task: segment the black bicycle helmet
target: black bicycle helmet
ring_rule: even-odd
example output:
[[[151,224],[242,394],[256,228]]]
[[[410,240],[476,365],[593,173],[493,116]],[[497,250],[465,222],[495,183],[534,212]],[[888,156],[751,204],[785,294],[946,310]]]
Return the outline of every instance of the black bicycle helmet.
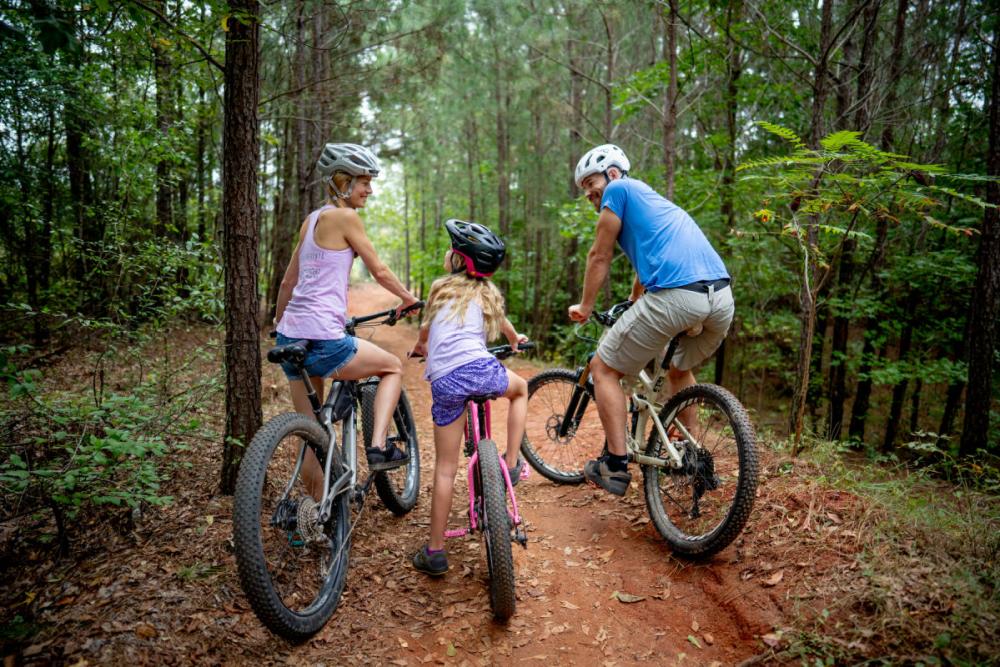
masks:
[[[499,268],[505,256],[505,244],[484,225],[455,219],[450,219],[445,222],[445,226],[451,238],[451,246],[453,251],[465,259],[466,271],[471,277],[489,277]]]

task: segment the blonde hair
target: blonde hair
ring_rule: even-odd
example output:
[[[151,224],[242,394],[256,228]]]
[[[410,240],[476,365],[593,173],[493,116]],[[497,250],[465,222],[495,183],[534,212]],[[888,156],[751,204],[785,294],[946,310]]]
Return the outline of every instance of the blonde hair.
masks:
[[[462,324],[469,304],[474,298],[482,310],[487,340],[493,340],[500,336],[501,326],[505,319],[505,308],[504,299],[498,288],[488,279],[470,277],[464,270],[465,266],[462,256],[452,253],[449,260],[453,271],[462,270],[436,280],[432,285],[424,312],[427,322],[432,322],[437,313],[448,303],[451,307],[447,318]]]
[[[326,191],[329,198],[335,201],[340,198],[336,191],[345,192],[350,185],[354,177],[343,171],[335,171],[326,183]],[[352,193],[348,192],[348,196]]]

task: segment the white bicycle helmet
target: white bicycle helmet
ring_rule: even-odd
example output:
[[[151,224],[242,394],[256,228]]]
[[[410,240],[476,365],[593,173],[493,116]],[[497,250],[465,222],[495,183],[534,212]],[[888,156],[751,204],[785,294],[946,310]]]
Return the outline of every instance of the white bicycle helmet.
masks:
[[[605,144],[596,147],[587,152],[579,161],[575,170],[575,181],[577,186],[582,188],[582,181],[587,177],[594,174],[605,173],[611,166],[618,167],[625,176],[630,168],[630,161],[622,150],[618,146],[611,144]]]
[[[367,147],[350,143],[327,143],[317,163],[317,169],[324,181],[328,182],[339,198],[346,198],[352,190],[355,180],[358,176],[370,176],[374,178],[378,176],[381,169],[378,159]],[[353,177],[346,193],[340,192],[333,183],[332,176],[338,171],[346,173]]]

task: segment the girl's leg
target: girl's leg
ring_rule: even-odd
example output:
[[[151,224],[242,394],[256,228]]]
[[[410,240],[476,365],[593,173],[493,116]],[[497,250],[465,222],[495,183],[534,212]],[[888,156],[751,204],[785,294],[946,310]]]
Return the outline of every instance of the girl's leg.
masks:
[[[373,447],[384,448],[389,421],[398,402],[402,385],[402,365],[398,357],[367,341],[357,338],[357,351],[354,357],[333,376],[339,379],[355,380],[376,376],[381,377],[374,399]]]
[[[321,500],[323,489],[323,470],[317,458],[311,449],[307,448],[302,470],[303,481],[309,493],[317,502]],[[309,401],[304,383],[300,380],[290,380],[290,389],[295,411],[313,417],[312,407]],[[322,404],[324,389],[324,379],[316,377],[309,378]]]
[[[508,381],[508,388],[503,397],[510,399],[507,423],[507,448],[504,456],[508,469],[513,470],[517,462],[520,446],[524,435],[527,411],[527,381],[509,369],[507,369]]]
[[[466,420],[464,410],[462,415],[452,423],[443,427],[434,425],[436,455],[434,481],[432,496],[430,534],[428,548],[432,550],[440,550],[444,548],[444,534],[451,508],[454,483]]]

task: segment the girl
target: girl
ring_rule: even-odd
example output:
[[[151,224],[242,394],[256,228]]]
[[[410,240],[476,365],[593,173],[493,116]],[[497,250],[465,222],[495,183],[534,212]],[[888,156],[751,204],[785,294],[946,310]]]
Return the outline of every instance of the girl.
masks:
[[[425,377],[431,382],[436,456],[429,542],[414,555],[412,562],[417,570],[433,576],[443,575],[449,568],[444,548],[444,533],[451,506],[454,482],[464,431],[466,402],[472,394],[498,394],[510,400],[507,425],[507,445],[505,460],[514,485],[527,470],[518,454],[525,427],[527,408],[527,381],[505,368],[487,351],[486,342],[503,333],[514,349],[528,338],[518,334],[504,314],[504,300],[498,289],[488,278],[500,266],[505,254],[504,243],[483,225],[448,219],[445,225],[451,239],[451,249],[445,254],[445,268],[451,273],[433,283],[426,305],[426,316],[411,355],[427,357]]]
[[[324,206],[310,214],[301,227],[299,241],[285,274],[278,294],[275,319],[279,346],[295,341],[309,341],[305,366],[311,381],[322,402],[325,379],[334,375],[342,379],[359,379],[374,375],[381,377],[374,400],[373,446],[366,450],[370,470],[384,470],[407,464],[408,454],[385,440],[389,419],[399,399],[402,382],[402,365],[397,357],[369,342],[345,334],[348,284],[354,258],[359,255],[375,281],[402,300],[401,309],[418,301],[376,254],[357,212],[372,193],[371,181],[380,171],[379,161],[369,149],[353,144],[326,144],[316,168],[326,183],[328,199]],[[291,364],[284,364],[283,369],[289,381],[294,407],[299,412],[310,415],[312,411],[302,379]],[[322,470],[314,454],[308,448],[302,476],[314,500],[322,496]]]

